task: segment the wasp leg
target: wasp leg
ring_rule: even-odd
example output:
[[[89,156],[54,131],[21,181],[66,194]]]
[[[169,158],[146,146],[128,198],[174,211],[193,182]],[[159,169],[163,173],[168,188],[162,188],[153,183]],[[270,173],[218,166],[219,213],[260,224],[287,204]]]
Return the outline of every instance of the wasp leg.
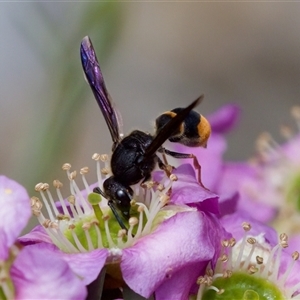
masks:
[[[113,213],[117,221],[122,229],[126,230],[126,234],[128,231],[128,230],[124,224],[124,223],[119,214],[112,200],[109,200],[108,203],[108,205]],[[98,187],[97,187],[93,189],[93,192],[96,193],[100,194],[101,196],[105,197],[105,195],[103,191]]]
[[[197,172],[198,182],[200,185],[201,186],[207,190],[209,190],[203,184],[201,178],[201,166],[198,161],[197,157],[193,154],[189,154],[176,152],[168,150],[169,149],[161,148],[163,149],[158,151],[160,152],[163,151],[163,153],[164,153],[171,156],[175,158],[184,159],[189,158],[193,159],[193,164],[196,171]]]
[[[161,147],[158,151],[162,153],[163,162],[165,165],[169,165],[166,157],[165,148]]]
[[[174,170],[173,166],[169,165],[165,156],[165,151],[164,153],[165,149],[163,147],[162,150],[164,162],[157,156],[158,164],[159,168],[165,172],[168,177],[172,174],[173,168]]]

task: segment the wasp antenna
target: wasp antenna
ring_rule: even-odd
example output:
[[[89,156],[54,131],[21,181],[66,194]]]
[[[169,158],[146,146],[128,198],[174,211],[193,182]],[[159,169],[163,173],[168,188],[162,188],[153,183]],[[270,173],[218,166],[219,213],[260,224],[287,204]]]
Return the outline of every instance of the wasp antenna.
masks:
[[[99,194],[104,197],[106,197],[105,193],[99,188],[101,187],[95,187],[93,190],[93,192]]]

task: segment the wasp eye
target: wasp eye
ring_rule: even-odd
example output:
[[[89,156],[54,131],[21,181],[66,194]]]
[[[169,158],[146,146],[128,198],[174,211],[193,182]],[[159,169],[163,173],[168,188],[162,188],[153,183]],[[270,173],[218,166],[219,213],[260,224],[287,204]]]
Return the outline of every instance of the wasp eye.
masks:
[[[116,196],[118,202],[120,201],[119,205],[124,205],[125,203],[125,205],[129,204],[131,200],[131,195],[126,191],[128,190],[120,189],[118,190],[117,190],[116,194],[117,198]]]

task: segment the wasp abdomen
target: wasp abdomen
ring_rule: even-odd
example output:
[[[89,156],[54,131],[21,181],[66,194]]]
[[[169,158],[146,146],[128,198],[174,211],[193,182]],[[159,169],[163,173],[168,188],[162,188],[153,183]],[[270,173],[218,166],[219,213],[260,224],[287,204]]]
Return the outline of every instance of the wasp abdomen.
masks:
[[[210,125],[206,118],[201,115],[192,109],[179,127],[174,129],[174,133],[170,136],[169,141],[171,142],[180,143],[189,147],[200,147],[198,146],[206,147],[207,141],[210,135],[211,130]],[[159,116],[156,120],[156,124],[157,132],[159,132],[163,126],[164,126],[173,118],[184,109],[182,108],[177,108],[170,111],[166,112]]]

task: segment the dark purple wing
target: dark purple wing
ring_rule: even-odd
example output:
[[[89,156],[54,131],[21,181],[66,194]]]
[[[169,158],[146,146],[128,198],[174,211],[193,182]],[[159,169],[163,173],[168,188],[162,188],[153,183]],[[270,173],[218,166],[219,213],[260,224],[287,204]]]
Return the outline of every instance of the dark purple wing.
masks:
[[[182,122],[193,108],[200,104],[204,97],[204,95],[202,95],[194,101],[188,106],[181,111],[173,118],[160,130],[151,143],[147,148],[145,152],[145,158],[152,156],[161,146],[172,134],[180,125]]]
[[[110,132],[113,142],[113,150],[121,140],[120,125],[120,117],[114,108],[108,92],[106,88],[103,76],[90,38],[87,36],[82,39],[80,50],[80,53],[82,65],[86,78],[92,90],[95,97],[104,117]]]

